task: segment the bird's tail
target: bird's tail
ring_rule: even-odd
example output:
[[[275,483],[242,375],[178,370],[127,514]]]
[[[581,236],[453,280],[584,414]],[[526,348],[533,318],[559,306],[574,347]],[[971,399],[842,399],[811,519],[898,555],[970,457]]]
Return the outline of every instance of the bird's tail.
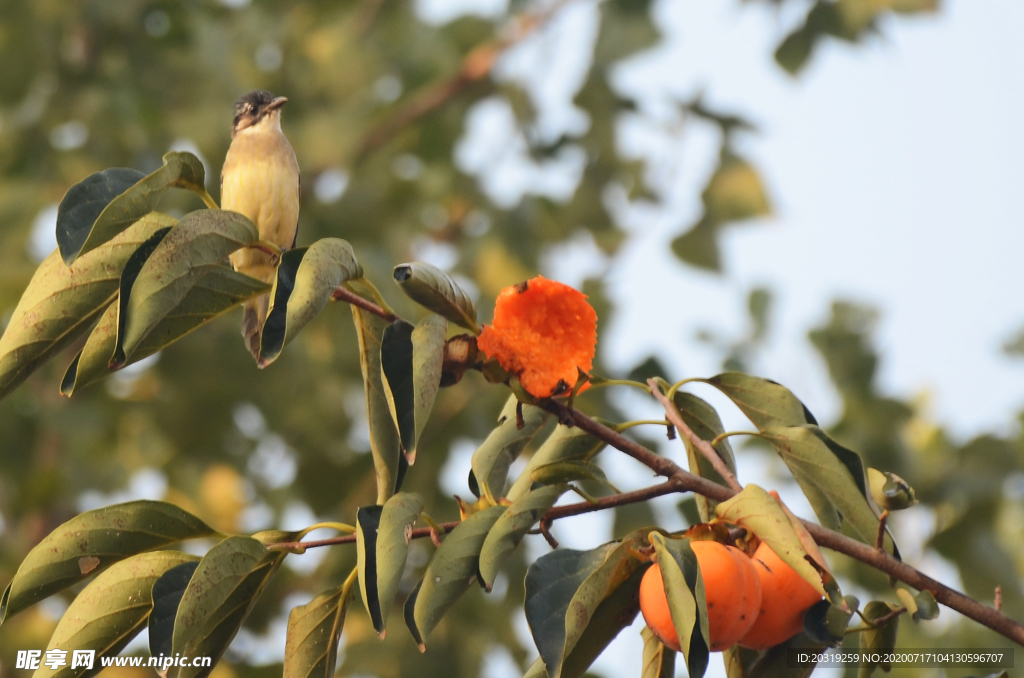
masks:
[[[270,294],[264,294],[243,303],[242,333],[246,346],[258,363],[259,359],[263,325],[268,314],[270,299]],[[242,250],[243,257],[231,257],[235,270],[272,285],[277,275],[276,267],[270,264],[270,256],[266,253],[253,250]]]

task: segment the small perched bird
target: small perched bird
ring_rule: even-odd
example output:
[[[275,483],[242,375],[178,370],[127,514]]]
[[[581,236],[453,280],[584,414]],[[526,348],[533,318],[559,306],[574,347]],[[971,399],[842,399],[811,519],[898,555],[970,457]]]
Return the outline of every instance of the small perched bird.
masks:
[[[236,104],[231,143],[221,172],[221,209],[242,213],[257,226],[261,240],[275,245],[282,250],[292,248],[296,241],[299,206],[299,168],[293,149],[281,129],[281,106],[288,100],[263,90],[254,90],[240,98]],[[231,254],[231,262],[235,270],[269,283],[275,280],[277,259],[272,253],[248,246]],[[270,296],[266,294],[244,303],[242,332],[249,350],[258,360],[262,328],[269,308]]]

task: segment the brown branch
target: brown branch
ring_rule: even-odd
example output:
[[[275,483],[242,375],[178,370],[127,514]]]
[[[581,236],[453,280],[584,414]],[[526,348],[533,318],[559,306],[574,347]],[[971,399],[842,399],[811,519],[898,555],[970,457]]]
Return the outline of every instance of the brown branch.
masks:
[[[869,624],[879,629],[885,626],[888,622],[904,613],[908,611],[906,607],[899,607],[887,614],[872,620],[867,620]]]
[[[621,505],[643,501],[665,494],[692,491],[717,501],[725,501],[737,494],[734,490],[690,473],[672,462],[575,409],[570,410],[561,402],[550,398],[539,401],[538,405],[557,416],[560,421],[568,422],[637,460],[668,480],[662,484],[641,490],[601,498],[594,503],[586,502],[552,508],[541,520],[549,522],[559,518],[587,513]],[[935,580],[885,552],[806,520],[800,520],[818,545],[860,561],[917,589],[930,591],[938,602],[1001,634],[1012,641],[1024,646],[1024,626],[996,609],[983,604]],[[284,551],[355,542],[354,534],[319,541],[280,543],[273,546]],[[411,538],[429,537],[430,527],[412,530]],[[455,521],[439,525],[447,532],[460,523]]]
[[[553,550],[559,548],[559,543],[555,537],[551,534],[550,529],[552,524],[551,520],[545,517],[539,522],[539,532],[546,540]]]
[[[541,518],[541,526],[562,518],[575,516],[628,504],[643,502],[661,496],[682,491],[681,483],[674,479],[657,485],[639,490],[601,497],[593,502],[586,501],[552,508]],[[356,542],[355,534],[351,534],[321,540],[286,542],[272,544],[275,549],[293,551],[300,551],[310,548],[343,544]],[[432,537],[433,528],[429,526],[411,530],[410,539]],[[447,533],[459,525],[461,521],[453,521],[439,524],[441,534]]]
[[[710,444],[694,433],[685,422],[676,406],[662,392],[656,379],[648,379],[648,385],[651,389],[652,395],[661,403],[665,410],[668,419],[682,435],[686,437],[707,460],[730,488],[739,492],[742,488],[735,476]]]
[[[526,12],[513,18],[503,29],[501,37],[480,44],[465,56],[458,72],[448,78],[427,87],[407,105],[381,124],[365,135],[354,154],[354,164],[358,164],[369,154],[392,138],[403,129],[425,115],[435,110],[468,88],[489,76],[498,58],[507,50],[520,42],[544,24],[571,0],[560,0],[539,12]]]
[[[944,585],[885,552],[806,520],[801,521],[819,545],[863,562],[919,590],[929,590],[938,602],[957,611],[1024,647],[1024,625],[1002,613]],[[626,438],[620,434],[577,410],[567,411],[564,405],[553,399],[545,399],[539,404],[563,420],[570,420],[578,427],[643,463],[657,473],[679,483],[680,491],[694,491],[717,501],[726,501],[736,493],[731,489],[696,476],[682,469],[669,460]]]
[[[386,310],[377,304],[368,300],[344,287],[337,287],[331,295],[331,300],[338,300],[347,302],[390,322],[400,319],[397,315]]]

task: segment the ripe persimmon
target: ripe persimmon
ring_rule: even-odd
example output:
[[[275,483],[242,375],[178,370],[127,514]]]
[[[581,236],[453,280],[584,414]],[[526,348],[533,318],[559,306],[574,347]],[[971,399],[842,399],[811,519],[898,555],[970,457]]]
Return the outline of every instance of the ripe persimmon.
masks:
[[[729,648],[747,633],[755,621],[761,600],[760,584],[751,560],[739,549],[711,541],[692,541],[690,545],[697,559],[704,583],[708,614],[710,651],[720,651]],[[678,651],[679,647],[676,631],[671,619],[659,564],[655,564],[644,574],[639,593],[640,607],[646,622],[651,629],[666,646]]]
[[[822,598],[819,592],[798,573],[777,555],[766,542],[761,542],[752,559],[761,587],[762,595],[759,613],[753,627],[738,641],[741,646],[751,649],[766,649],[782,643],[803,629],[803,621],[806,611]]]

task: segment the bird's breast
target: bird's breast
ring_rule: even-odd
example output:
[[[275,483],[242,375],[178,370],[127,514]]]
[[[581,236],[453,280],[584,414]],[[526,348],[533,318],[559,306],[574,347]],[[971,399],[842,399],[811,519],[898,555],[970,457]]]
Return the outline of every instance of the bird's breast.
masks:
[[[242,213],[258,227],[261,239],[272,242],[282,248],[291,248],[295,239],[299,206],[299,170],[293,150],[284,135],[278,131],[243,130],[233,140],[223,166],[221,188],[221,209]],[[259,251],[247,249],[232,255],[232,260],[238,270],[262,263]]]

